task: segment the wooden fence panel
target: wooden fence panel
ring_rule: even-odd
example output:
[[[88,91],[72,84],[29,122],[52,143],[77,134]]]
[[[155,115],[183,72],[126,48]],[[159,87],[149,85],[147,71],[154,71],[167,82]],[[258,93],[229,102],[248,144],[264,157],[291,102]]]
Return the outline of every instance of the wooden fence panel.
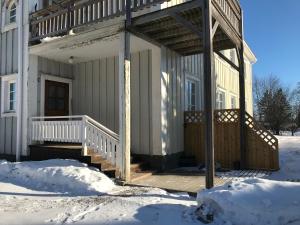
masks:
[[[215,162],[220,163],[223,168],[231,169],[238,168],[240,160],[240,122],[239,118],[240,112],[236,109],[231,110],[216,110],[214,119],[215,123],[214,125],[215,133]],[[247,168],[250,169],[275,170],[279,170],[278,147],[278,141],[271,133],[261,126],[247,113],[246,118],[247,131],[246,129],[246,146]],[[199,164],[205,164],[204,125],[204,116],[203,112],[195,111],[193,112],[185,112],[184,137],[185,153],[184,151],[185,156],[194,156]]]

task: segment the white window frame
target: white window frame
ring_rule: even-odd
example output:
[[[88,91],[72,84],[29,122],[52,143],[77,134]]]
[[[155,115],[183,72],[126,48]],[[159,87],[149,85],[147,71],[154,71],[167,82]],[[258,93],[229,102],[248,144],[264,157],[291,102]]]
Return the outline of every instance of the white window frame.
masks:
[[[1,117],[16,117],[17,115],[16,111],[18,102],[17,97],[18,86],[17,83],[17,74],[12,74],[8,75],[5,75],[1,77]],[[15,104],[15,110],[10,110],[10,85],[11,83],[15,83],[15,93],[16,91],[15,97],[16,95]]]
[[[17,21],[17,7],[16,3],[12,2],[12,3],[8,9],[7,12],[8,22],[6,22],[10,24],[12,23],[16,23]],[[14,11],[14,15],[12,15],[12,11]],[[13,9],[12,7],[14,6],[15,8]]]
[[[13,29],[17,28],[18,12],[18,5],[15,0],[13,0],[5,4],[3,4],[2,11],[2,33],[6,32]],[[16,7],[16,9],[15,22],[10,22],[11,17],[10,19],[11,8],[13,5],[14,3]]]
[[[185,102],[184,107],[186,111],[190,111],[189,106],[189,97],[187,91],[187,86],[188,82],[191,82],[195,84],[195,110],[199,110],[200,106],[200,79],[197,77],[191,75],[185,72],[185,83],[184,90]]]
[[[238,101],[237,95],[233,94],[231,94],[230,97],[230,105],[231,109],[235,109],[239,107],[237,106],[238,104],[237,105]],[[235,100],[235,106],[233,107],[232,101],[233,97]]]
[[[186,83],[186,109],[189,111],[195,111],[197,108],[196,91],[196,82],[192,80],[187,80]],[[192,93],[192,89],[189,89],[189,85],[190,86],[194,85],[194,93]],[[192,102],[193,96],[194,94],[194,105]]]
[[[216,105],[215,105],[217,110],[227,109],[226,108],[226,91],[220,88],[217,88],[216,95]],[[219,105],[221,101],[219,101],[219,93],[223,93],[224,95],[224,104],[223,102],[224,107],[221,107],[221,104],[219,107]]]
[[[56,76],[47,74],[41,74],[41,80],[40,78],[41,84],[41,90],[40,111],[40,116],[45,116],[45,86],[46,80],[58,82],[63,83],[65,83],[69,85],[69,114],[71,117],[72,113],[72,79],[61,77]]]

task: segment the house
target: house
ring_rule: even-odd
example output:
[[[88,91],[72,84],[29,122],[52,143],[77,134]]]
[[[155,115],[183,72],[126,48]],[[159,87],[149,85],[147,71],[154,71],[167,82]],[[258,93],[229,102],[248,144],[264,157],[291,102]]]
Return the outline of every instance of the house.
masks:
[[[164,169],[177,166],[179,158],[185,150],[184,137],[184,111],[199,111],[208,109],[205,102],[208,85],[206,77],[208,67],[205,63],[202,45],[199,40],[201,25],[198,20],[206,11],[201,9],[205,1],[169,2],[153,0],[134,1],[130,9],[124,0],[101,0],[79,1],[61,0],[43,1],[33,0],[27,1],[1,0],[1,73],[1,108],[0,131],[0,150],[2,157],[12,156],[19,160],[24,157],[32,158],[34,154],[42,154],[42,144],[55,145],[77,144],[81,156],[92,156],[96,154],[104,160],[116,169],[122,178],[129,178],[130,155],[135,155],[151,164],[155,168]],[[212,76],[212,101],[217,109],[239,108],[239,102],[252,116],[252,65],[257,60],[243,39],[240,26],[241,10],[237,0],[213,0],[211,7],[219,11],[213,10],[214,26],[211,30],[216,36],[214,43],[215,76]],[[245,57],[245,78],[241,69],[244,65],[238,62]],[[236,45],[245,51],[235,51]],[[246,124],[242,123],[239,127],[243,130]],[[241,119],[246,117],[241,110]]]

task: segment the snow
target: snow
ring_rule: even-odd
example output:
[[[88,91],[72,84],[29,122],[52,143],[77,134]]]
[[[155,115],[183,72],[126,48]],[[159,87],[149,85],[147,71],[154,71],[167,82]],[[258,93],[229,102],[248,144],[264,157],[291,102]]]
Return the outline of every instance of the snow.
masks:
[[[49,191],[57,193],[62,193],[70,195],[85,195],[102,194],[115,188],[114,182],[96,169],[93,170],[87,167],[87,165],[74,160],[66,160],[54,159],[56,160],[51,160],[35,162],[10,163],[5,161],[0,161],[0,179],[2,176],[2,182],[11,183],[26,187],[30,189],[42,191]]]
[[[242,181],[234,181],[220,187],[215,188],[212,190],[206,190],[199,193],[197,198],[199,206],[202,206],[202,212],[207,215],[208,213],[214,215],[214,222],[217,224],[237,224],[250,225],[254,224],[258,225],[273,224],[271,225],[294,224],[300,224],[300,184],[298,183],[275,181],[264,179],[255,178],[251,179],[246,179]]]
[[[110,179],[100,172],[74,160],[51,160],[40,162],[32,162],[12,163],[0,160],[0,224],[6,225],[15,224],[69,224],[92,225],[96,224],[123,225],[138,225],[142,224],[149,225],[191,225],[196,224],[201,225],[204,219],[212,219],[212,225],[240,225],[289,224],[293,225],[300,224],[300,182],[287,182],[287,180],[298,180],[300,175],[300,137],[285,137],[279,137],[281,171],[270,173],[257,173],[255,177],[234,179],[222,186],[208,190],[200,191],[196,199],[184,193],[169,193],[160,189],[124,186],[117,186]]]
[[[46,37],[42,39],[41,40],[42,43],[48,43],[53,41],[58,40],[64,37],[65,36],[58,36],[54,37]]]
[[[270,174],[258,173],[258,178],[250,178],[244,177],[236,178],[222,186],[199,192],[197,198],[199,209],[197,212],[198,217],[207,220],[213,220],[213,224],[252,225],[252,224],[261,225],[269,224],[276,225],[290,224],[295,225],[300,225],[300,137],[278,136],[280,152],[280,166],[281,170]],[[299,182],[286,182],[294,180]]]
[[[299,180],[300,182],[300,138],[299,136],[293,137],[289,136],[277,136],[277,137],[279,141],[279,147],[280,171],[272,173],[272,175],[268,177],[268,179],[277,180]]]
[[[110,179],[100,172],[74,160],[47,160],[49,161],[33,162],[12,163],[5,161],[0,161],[0,224],[6,225],[15,224],[86,224],[90,225],[95,224],[141,224],[176,225],[199,224],[199,221],[193,216],[197,205],[195,199],[184,193],[171,194],[159,189],[152,188],[130,187],[123,187],[115,185]]]

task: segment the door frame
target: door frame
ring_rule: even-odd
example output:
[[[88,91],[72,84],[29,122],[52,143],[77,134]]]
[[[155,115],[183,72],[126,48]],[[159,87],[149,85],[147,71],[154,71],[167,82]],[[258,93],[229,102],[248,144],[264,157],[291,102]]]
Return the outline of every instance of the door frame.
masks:
[[[60,77],[52,75],[46,74],[41,74],[41,90],[40,109],[40,116],[45,116],[45,86],[46,80],[63,83],[65,83],[69,85],[69,114],[71,117],[72,113],[72,104],[71,106],[72,98],[72,79],[68,78]]]

